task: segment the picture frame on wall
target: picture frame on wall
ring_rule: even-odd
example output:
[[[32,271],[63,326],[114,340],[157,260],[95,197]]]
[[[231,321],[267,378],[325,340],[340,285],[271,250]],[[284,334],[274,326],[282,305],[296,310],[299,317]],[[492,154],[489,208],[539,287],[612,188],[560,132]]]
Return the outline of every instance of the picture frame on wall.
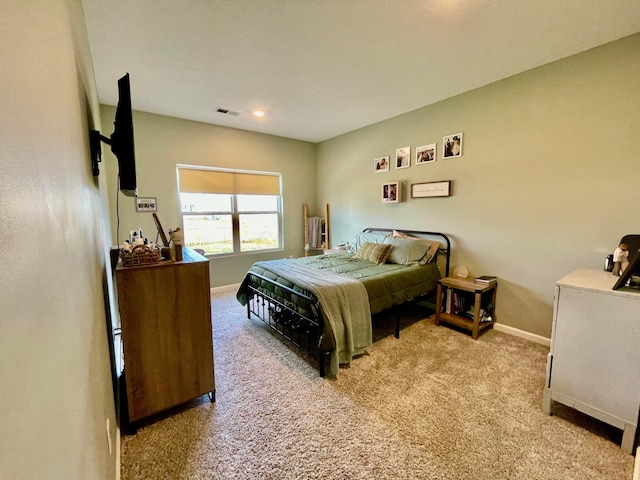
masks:
[[[451,182],[449,179],[448,181],[428,182],[411,184],[411,198],[447,197],[451,195]]]
[[[457,133],[455,134],[448,135],[443,138],[443,159],[462,157],[463,133]]]
[[[375,158],[374,161],[374,173],[380,173],[389,172],[390,168],[390,161],[389,156],[385,156],[383,157]]]
[[[382,203],[399,203],[401,196],[401,184],[397,181],[392,182],[382,183]]]
[[[410,146],[406,146],[408,147],[404,147],[396,149],[396,169],[406,168],[410,167],[410,150],[411,150]]]
[[[157,212],[157,201],[155,197],[148,197],[144,198],[138,197],[135,201],[136,212]]]
[[[415,165],[423,164],[432,163],[436,161],[436,144],[434,143],[432,144],[416,147],[415,154]]]

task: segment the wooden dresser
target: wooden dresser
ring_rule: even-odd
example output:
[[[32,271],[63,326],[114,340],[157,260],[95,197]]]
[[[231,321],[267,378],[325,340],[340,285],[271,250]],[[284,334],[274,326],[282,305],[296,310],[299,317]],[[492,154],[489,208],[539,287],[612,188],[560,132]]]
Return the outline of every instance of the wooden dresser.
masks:
[[[215,392],[209,269],[209,260],[190,249],[184,248],[183,262],[162,261],[158,264],[129,267],[125,267],[120,263],[116,269],[116,277],[124,357],[124,370],[126,389],[126,399],[129,422],[134,422],[208,393],[211,401],[215,401]]]

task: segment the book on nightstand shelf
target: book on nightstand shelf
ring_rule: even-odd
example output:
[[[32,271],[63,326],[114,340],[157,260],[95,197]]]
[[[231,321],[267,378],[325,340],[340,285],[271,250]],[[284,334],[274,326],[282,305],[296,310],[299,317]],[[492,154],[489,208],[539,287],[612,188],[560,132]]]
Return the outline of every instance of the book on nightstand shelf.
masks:
[[[484,275],[486,276],[475,277],[475,282],[487,284],[489,284],[497,281],[497,277],[495,276],[490,276]]]

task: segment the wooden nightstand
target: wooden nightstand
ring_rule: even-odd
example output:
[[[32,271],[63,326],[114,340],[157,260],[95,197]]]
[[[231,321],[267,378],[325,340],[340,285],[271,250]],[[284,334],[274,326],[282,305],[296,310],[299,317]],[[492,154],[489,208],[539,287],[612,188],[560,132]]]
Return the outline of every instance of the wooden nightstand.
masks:
[[[473,339],[477,339],[481,331],[492,327],[495,322],[495,305],[497,285],[497,281],[488,284],[477,282],[471,279],[465,279],[454,277],[448,277],[438,280],[436,308],[434,323],[439,326],[441,322],[449,323],[470,331]],[[468,307],[473,309],[473,319],[463,314],[468,310],[466,305],[461,312],[455,312],[455,305],[450,304],[446,305],[446,311],[442,312],[443,300],[443,289],[451,289],[453,295],[459,295],[468,302]],[[491,305],[491,321],[481,321],[482,311]],[[458,292],[466,292],[466,295]]]

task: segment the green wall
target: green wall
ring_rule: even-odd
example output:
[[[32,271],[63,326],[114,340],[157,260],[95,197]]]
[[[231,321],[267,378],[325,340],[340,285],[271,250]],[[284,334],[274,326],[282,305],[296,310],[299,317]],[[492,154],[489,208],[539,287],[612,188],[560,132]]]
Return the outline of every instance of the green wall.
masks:
[[[311,143],[136,111],[134,115],[134,125],[138,188],[139,197],[157,197],[158,215],[165,231],[181,226],[176,179],[176,165],[181,164],[275,172],[282,173],[284,226],[284,251],[266,254],[255,254],[220,257],[211,259],[211,286],[218,286],[239,283],[248,269],[255,261],[303,255],[303,203],[307,203],[313,213],[316,207],[316,145]],[[136,213],[134,199],[116,193],[117,161],[105,144],[102,167],[108,174],[109,184],[115,186],[109,191],[113,245],[123,242],[130,230],[141,228],[148,239],[156,240],[156,230],[151,213]],[[104,136],[111,135],[116,108],[102,105],[101,111]],[[136,89],[141,87],[131,77],[132,102],[135,109]],[[117,212],[119,212],[119,236],[117,232]]]
[[[453,266],[465,265],[473,275],[488,274],[498,275],[497,319],[500,323],[548,338],[551,332],[554,282],[577,267],[603,268],[604,257],[613,251],[622,235],[640,231],[640,35],[635,35],[318,144],[318,202],[331,204],[332,243],[350,240],[362,227],[371,226],[443,231],[453,239]],[[395,154],[395,149],[411,145],[412,167],[374,175],[373,158]],[[410,184],[451,179],[454,191],[451,197],[410,199]],[[464,132],[463,157],[442,160],[443,135]],[[405,190],[401,204],[381,204],[381,183],[400,180]],[[434,164],[413,165],[415,147],[437,142],[438,159]]]
[[[174,165],[179,163],[283,173],[284,192],[285,250],[274,254],[258,254],[212,259],[212,286],[238,283],[253,261],[303,255],[302,203],[308,202],[313,215],[325,202],[331,206],[331,244],[352,240],[356,232],[367,226],[443,231],[453,239],[453,266],[465,265],[472,274],[493,274],[499,277],[497,316],[499,323],[549,338],[555,280],[581,266],[602,268],[604,257],[613,250],[622,234],[640,232],[638,206],[640,198],[640,92],[640,35],[635,35],[318,144],[139,112],[134,113],[139,195],[158,197],[158,214],[166,230],[180,225]],[[141,227],[148,237],[156,238],[151,214],[136,213],[132,199],[119,195],[120,242],[130,229]],[[396,148],[411,145],[412,167],[379,174],[373,172],[373,158],[386,155],[394,157]],[[410,199],[410,184],[451,179],[453,193],[451,197]],[[442,161],[443,135],[464,132],[463,157]],[[403,201],[397,204],[381,204],[381,183],[400,180],[404,188]],[[415,147],[437,142],[438,160],[434,164],[413,165]],[[106,148],[103,166],[109,173],[109,185],[115,185],[116,160]],[[114,187],[109,191],[114,245],[116,232],[116,196]],[[112,126],[115,108],[102,106],[102,124]],[[137,85],[132,77],[133,107]]]

